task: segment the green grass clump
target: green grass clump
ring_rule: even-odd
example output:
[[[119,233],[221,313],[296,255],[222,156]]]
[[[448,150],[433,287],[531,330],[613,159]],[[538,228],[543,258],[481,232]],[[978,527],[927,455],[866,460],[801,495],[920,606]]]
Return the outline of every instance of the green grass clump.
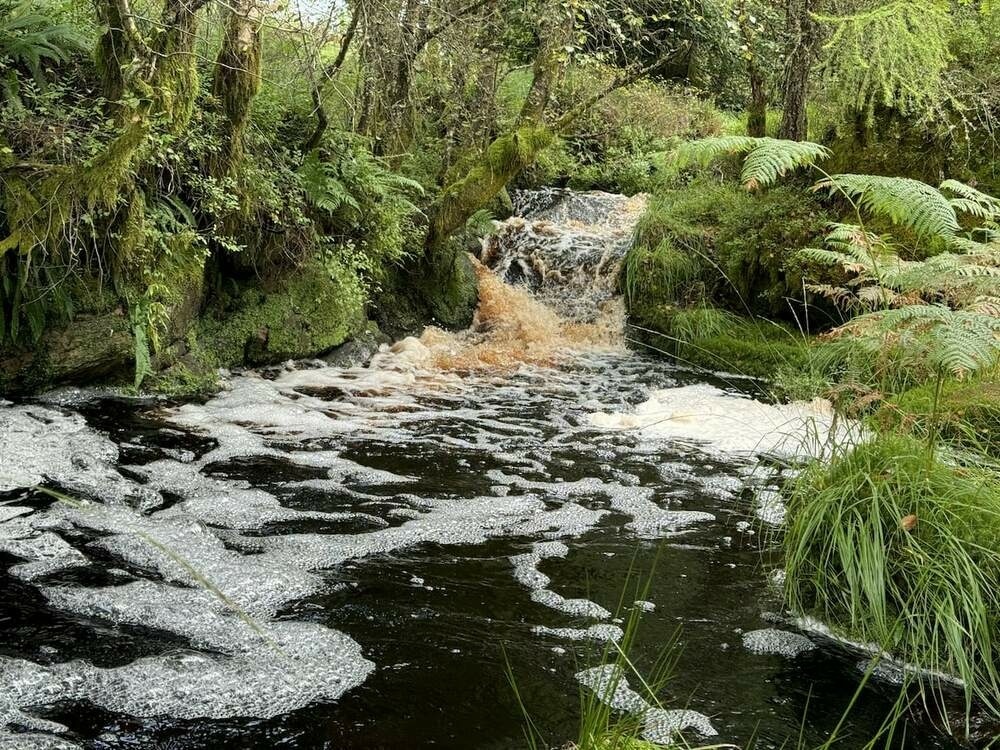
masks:
[[[794,612],[814,615],[849,637],[881,648],[905,662],[960,677],[964,681],[968,712],[977,700],[996,713],[1000,694],[998,638],[1000,634],[1000,476],[987,469],[953,464],[929,450],[928,443],[909,436],[880,435],[833,459],[829,464],[815,464],[794,483],[789,500],[789,523],[784,539],[787,603]],[[936,696],[941,680],[925,676],[921,682]]]
[[[782,395],[810,397],[820,392],[827,382],[815,371],[809,338],[783,325],[766,320],[743,317],[719,308],[703,305],[683,307],[661,305],[642,311],[641,317],[634,314],[632,332],[640,343],[673,355],[681,363],[697,367],[778,381]]]
[[[703,272],[703,264],[698,255],[680,248],[667,236],[652,246],[643,245],[627,255],[623,270],[624,292],[631,308],[641,308],[651,303],[656,304],[678,301],[687,296]]]

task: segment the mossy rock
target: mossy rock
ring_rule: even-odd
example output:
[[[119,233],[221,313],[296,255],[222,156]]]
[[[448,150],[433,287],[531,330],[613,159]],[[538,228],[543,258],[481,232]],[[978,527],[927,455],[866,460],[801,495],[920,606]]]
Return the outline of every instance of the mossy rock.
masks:
[[[747,312],[794,321],[788,302],[789,298],[803,298],[803,279],[823,279],[822,270],[807,266],[793,254],[795,250],[812,245],[824,232],[831,219],[816,197],[792,185],[751,193],[736,184],[702,177],[683,188],[662,191],[653,196],[638,226],[635,244],[624,263],[630,304],[640,300],[648,305],[699,301],[743,313]],[[677,274],[679,253],[686,257],[683,279]],[[814,319],[826,319],[826,315],[813,315]],[[691,265],[695,272],[686,272]]]
[[[121,308],[102,314],[81,314],[65,325],[49,328],[35,345],[0,350],[0,395],[25,395],[59,384],[80,384],[124,380],[130,376],[134,360],[134,347],[129,320]]]
[[[197,336],[200,347],[210,362],[220,367],[273,364],[287,360],[320,355],[343,343],[366,324],[364,312],[365,295],[360,280],[354,272],[346,269],[330,269],[315,260],[281,279],[269,282],[244,284],[226,303],[216,303],[199,322]]]
[[[371,312],[381,330],[394,338],[416,333],[429,324],[455,330],[470,327],[478,302],[478,282],[471,260],[465,252],[450,244],[435,251],[430,258],[420,257],[398,268],[386,281],[373,301]]]

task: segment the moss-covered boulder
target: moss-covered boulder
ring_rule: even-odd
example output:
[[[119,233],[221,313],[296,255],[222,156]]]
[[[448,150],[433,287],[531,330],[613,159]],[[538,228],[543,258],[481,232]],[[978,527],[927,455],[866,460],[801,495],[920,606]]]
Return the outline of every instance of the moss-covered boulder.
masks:
[[[290,359],[320,355],[343,343],[367,323],[364,312],[365,293],[358,275],[349,269],[327,266],[315,260],[274,281],[243,283],[233,294],[215,302],[204,312],[197,329],[197,339],[201,355],[216,366],[257,365],[278,363]]]
[[[110,379],[123,379],[130,375],[134,360],[134,345],[129,320],[123,309],[119,308],[105,312],[76,315],[70,323],[48,329],[37,343],[0,349],[0,395],[21,395],[37,391],[56,384],[101,382]]]
[[[395,338],[418,332],[426,325],[433,324],[446,329],[464,329],[471,325],[478,302],[478,283],[476,274],[468,254],[450,244],[433,251],[431,255],[412,260],[391,273],[374,299],[370,311],[382,331]]]
[[[811,245],[823,234],[831,218],[816,198],[796,187],[778,187],[752,194],[736,184],[703,177],[680,189],[665,190],[653,196],[637,228],[636,241],[625,263],[627,297],[632,313],[641,313],[642,306],[651,307],[666,303],[706,303],[736,311],[791,319],[788,298],[803,298],[803,277],[815,278],[814,271],[799,260],[793,251]]]

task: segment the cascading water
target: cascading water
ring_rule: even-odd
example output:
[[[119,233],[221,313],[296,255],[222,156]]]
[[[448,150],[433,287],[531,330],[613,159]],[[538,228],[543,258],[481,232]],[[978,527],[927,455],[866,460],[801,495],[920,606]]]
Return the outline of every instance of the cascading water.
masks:
[[[806,741],[822,737],[838,720],[859,676],[857,655],[817,646],[774,613],[781,604],[761,567],[760,527],[780,521],[781,465],[760,455],[795,457],[804,429],[829,430],[829,415],[819,404],[774,406],[749,399],[754,383],[697,374],[624,350],[614,291],[617,272],[643,199],[544,190],[518,196],[522,218],[507,220],[482,252],[482,303],[473,329],[457,335],[432,329],[378,353],[367,367],[338,368],[316,361],[231,376],[222,392],[206,402],[169,406],[93,392],[61,391],[31,403],[0,406],[0,748],[523,748],[523,717],[507,679],[508,663],[533,718],[557,746],[574,737],[579,685],[598,691],[611,677],[594,650],[621,636],[621,618],[637,607],[645,613],[635,660],[647,665],[680,626],[684,651],[661,708],[623,682],[608,699],[618,711],[641,714],[646,737],[659,742],[684,729],[687,737],[779,744],[798,735],[807,703]],[[887,701],[874,689],[853,718],[857,737],[875,728]],[[644,601],[622,598],[631,571],[649,572],[657,561]],[[944,747],[918,736],[909,747]]]
[[[542,191],[523,191],[513,194],[516,216],[501,223],[484,245],[482,260],[501,279],[510,284],[523,285],[530,289],[536,298],[566,318],[579,321],[590,321],[607,312],[608,303],[615,302],[620,265],[631,243],[634,227],[646,204],[645,196],[628,197],[600,192],[577,193],[572,191],[551,189]]]

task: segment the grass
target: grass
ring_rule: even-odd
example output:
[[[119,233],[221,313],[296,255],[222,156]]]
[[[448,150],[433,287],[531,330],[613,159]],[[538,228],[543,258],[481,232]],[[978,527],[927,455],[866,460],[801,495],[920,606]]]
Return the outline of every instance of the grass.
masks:
[[[787,603],[794,612],[814,615],[850,638],[873,644],[908,664],[962,678],[964,682],[967,718],[976,702],[995,713],[1000,707],[1000,631],[1000,474],[978,466],[958,466],[918,437],[882,434],[834,458],[829,464],[814,464],[793,484],[788,503],[789,524],[784,537]],[[926,673],[919,679],[926,695],[939,697],[946,681]]]
[[[1000,454],[1000,381],[995,373],[963,381],[945,380],[939,390],[934,383],[925,383],[896,394],[885,401],[875,415],[876,424],[882,429],[906,432],[929,438],[935,436],[958,448],[975,451],[985,456]]]

